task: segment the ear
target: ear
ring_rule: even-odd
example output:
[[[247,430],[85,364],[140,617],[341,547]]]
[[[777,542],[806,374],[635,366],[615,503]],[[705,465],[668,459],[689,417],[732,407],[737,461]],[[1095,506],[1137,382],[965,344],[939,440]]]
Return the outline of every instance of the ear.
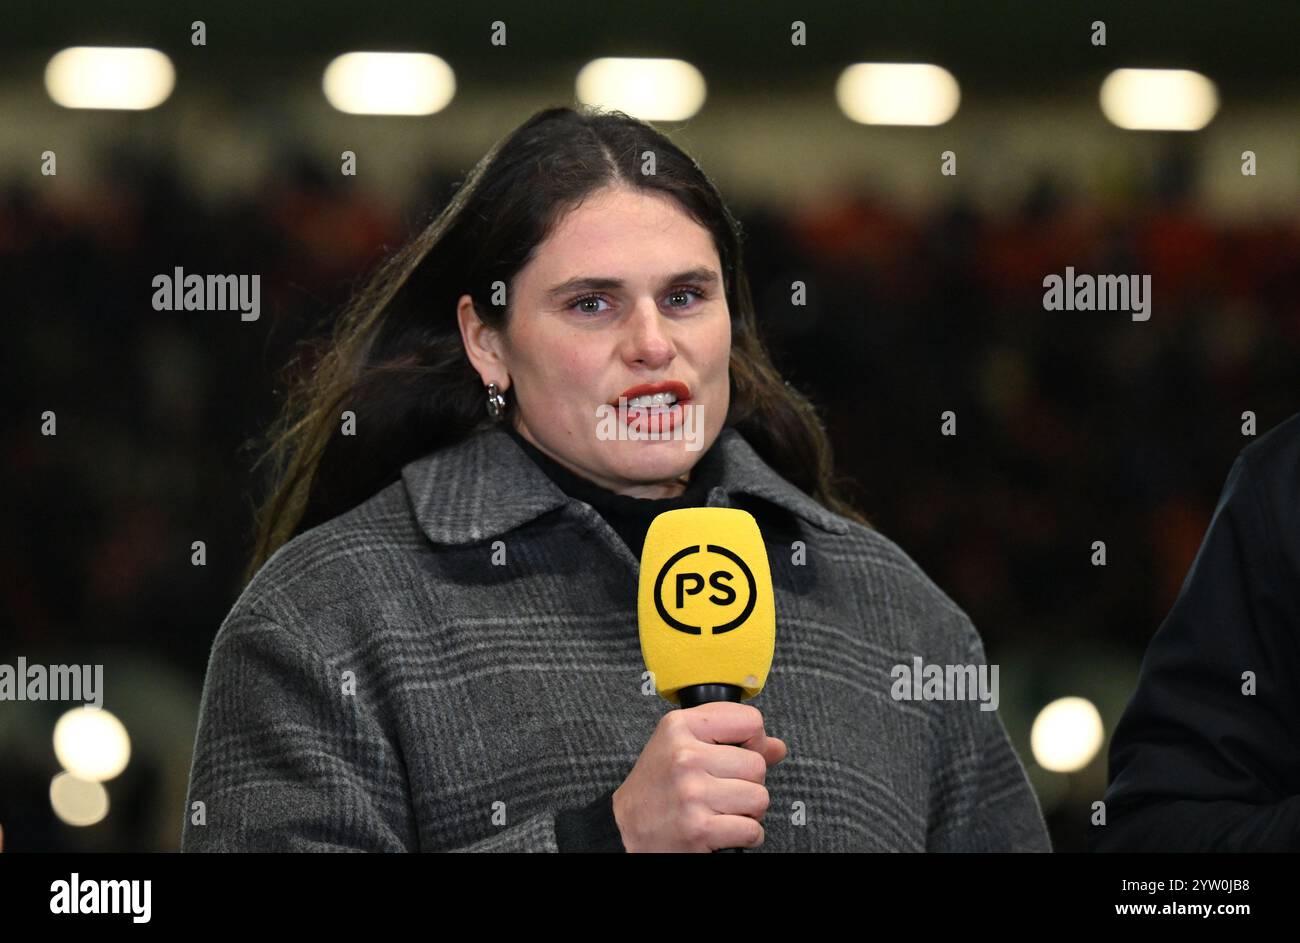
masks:
[[[466,294],[459,299],[457,313],[459,328],[468,358],[484,384],[496,383],[502,392],[509,388],[509,369],[503,354],[504,340],[499,332],[484,324],[476,312],[470,295]]]

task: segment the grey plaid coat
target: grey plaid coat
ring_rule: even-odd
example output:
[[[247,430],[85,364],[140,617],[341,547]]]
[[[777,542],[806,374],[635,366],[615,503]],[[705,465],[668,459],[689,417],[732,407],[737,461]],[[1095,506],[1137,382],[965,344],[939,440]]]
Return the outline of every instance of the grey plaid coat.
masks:
[[[584,805],[623,782],[669,704],[644,692],[636,613],[638,561],[594,508],[561,492],[499,427],[405,465],[400,478],[359,506],[288,541],[256,574],[219,628],[208,663],[183,828],[183,850],[555,851],[555,812]],[[709,505],[744,507],[762,524],[776,592],[778,642],[766,689],[751,702],[763,712],[767,731],[788,743],[790,755],[768,771],[765,851],[1050,851],[1041,811],[997,714],[970,700],[895,700],[891,668],[901,664],[983,664],[982,640],[964,613],[888,538],[825,509],[766,465],[736,429],[721,434],[722,484],[710,490]],[[793,563],[793,542],[803,541],[806,559]]]

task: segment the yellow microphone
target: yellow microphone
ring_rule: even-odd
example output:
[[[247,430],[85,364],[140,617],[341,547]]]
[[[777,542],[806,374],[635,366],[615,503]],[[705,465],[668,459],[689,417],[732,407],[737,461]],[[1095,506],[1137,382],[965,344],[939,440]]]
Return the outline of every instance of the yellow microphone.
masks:
[[[775,639],[775,610],[770,565],[756,519],[744,510],[719,507],[699,507],[667,511],[653,519],[646,535],[641,556],[638,601],[640,644],[646,667],[652,674],[658,693],[672,704],[686,708],[713,701],[739,701],[755,697],[764,687],[773,656]]]
[[[757,695],[764,687],[775,649],[775,610],[770,567],[756,519],[743,509],[700,507],[666,511],[653,519],[644,540],[639,572],[638,605],[639,634],[643,659],[655,682],[657,694],[683,709],[718,701],[740,701]],[[744,852],[741,847],[715,851]]]

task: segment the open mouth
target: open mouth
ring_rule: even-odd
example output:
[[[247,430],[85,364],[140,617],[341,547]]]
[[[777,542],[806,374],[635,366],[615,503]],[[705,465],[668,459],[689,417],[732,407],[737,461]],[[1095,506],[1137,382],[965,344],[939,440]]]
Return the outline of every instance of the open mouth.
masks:
[[[663,381],[650,384],[641,384],[629,388],[610,404],[618,408],[620,420],[629,428],[643,434],[660,434],[669,432],[682,422],[686,406],[692,402],[689,387],[679,381]]]

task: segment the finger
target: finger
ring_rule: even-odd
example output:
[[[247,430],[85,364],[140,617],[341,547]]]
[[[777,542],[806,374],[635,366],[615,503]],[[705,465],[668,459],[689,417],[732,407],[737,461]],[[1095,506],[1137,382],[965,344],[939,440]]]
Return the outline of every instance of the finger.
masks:
[[[736,746],[723,744],[704,744],[699,747],[702,768],[717,779],[742,780],[761,783],[765,777],[767,765],[765,760],[756,761],[755,751]]]
[[[767,810],[771,794],[762,786],[752,782],[736,779],[716,779],[710,786],[707,793],[707,799],[713,811],[721,815],[734,815],[747,816],[761,819]]]
[[[764,730],[760,729],[758,732],[744,741],[733,744],[734,745],[760,753],[764,753],[766,748],[767,737]]]
[[[735,745],[745,743],[754,737],[763,735],[763,720],[761,712],[753,706],[729,702],[713,702],[682,710],[682,715],[696,739],[710,743]]]
[[[773,737],[767,737],[763,752],[766,761],[769,766],[775,765],[783,760],[788,754],[788,747],[781,739]]]
[[[755,819],[747,816],[725,815],[717,815],[712,818],[709,824],[707,842],[712,849],[740,847],[747,848],[757,847],[763,843],[765,832],[761,824]]]
[[[734,745],[760,753],[769,767],[778,763],[788,755],[788,749],[786,744],[778,738],[763,735],[754,737],[743,743]]]

